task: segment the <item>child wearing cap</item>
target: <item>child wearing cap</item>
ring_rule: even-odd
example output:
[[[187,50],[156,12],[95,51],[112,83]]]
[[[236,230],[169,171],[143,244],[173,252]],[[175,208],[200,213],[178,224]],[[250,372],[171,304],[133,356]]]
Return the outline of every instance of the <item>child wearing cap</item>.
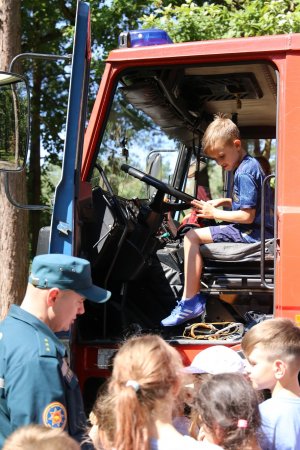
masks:
[[[223,373],[236,373],[245,374],[245,365],[244,361],[235,350],[232,349],[223,345],[213,345],[199,352],[192,361],[191,365],[184,368],[184,371],[193,375],[193,382],[186,387],[189,388],[189,400],[191,405],[193,406],[194,397],[198,391],[202,382],[204,381],[212,375]],[[199,425],[200,424],[197,410],[192,407],[190,417],[189,431],[191,436],[195,438],[198,438],[200,430]],[[180,422],[178,418],[176,422]]]
[[[262,427],[263,437],[261,441],[262,450],[293,450],[300,449],[300,390],[298,376],[300,369],[300,329],[290,319],[276,318],[264,321],[252,327],[244,336],[241,343],[242,349],[249,363],[249,377],[256,390],[270,389],[272,397],[261,403],[259,407],[262,419]]]

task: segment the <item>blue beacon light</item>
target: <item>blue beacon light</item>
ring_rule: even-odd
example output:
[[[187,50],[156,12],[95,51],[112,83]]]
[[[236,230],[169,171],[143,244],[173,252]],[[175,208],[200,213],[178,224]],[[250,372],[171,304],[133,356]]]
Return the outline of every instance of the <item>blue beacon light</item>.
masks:
[[[132,48],[137,47],[141,47],[155,45],[159,45],[168,44],[173,42],[169,36],[166,31],[158,29],[143,29],[139,30],[125,32],[122,32],[119,37],[119,48],[126,48],[130,47]]]

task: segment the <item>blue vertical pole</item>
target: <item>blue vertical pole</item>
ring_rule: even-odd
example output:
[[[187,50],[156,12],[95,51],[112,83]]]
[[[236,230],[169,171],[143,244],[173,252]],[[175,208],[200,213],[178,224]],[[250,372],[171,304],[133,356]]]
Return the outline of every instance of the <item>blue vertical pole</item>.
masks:
[[[90,35],[89,6],[86,2],[79,1],[77,7],[72,63],[66,127],[66,135],[61,179],[55,191],[54,206],[51,224],[51,228],[49,249],[49,253],[61,253],[71,255],[73,254],[74,220],[74,208],[76,185],[76,178],[80,173],[80,167],[75,167],[81,159],[78,155],[82,150],[82,134],[84,131],[87,88],[85,90],[85,84],[88,80],[90,49]]]

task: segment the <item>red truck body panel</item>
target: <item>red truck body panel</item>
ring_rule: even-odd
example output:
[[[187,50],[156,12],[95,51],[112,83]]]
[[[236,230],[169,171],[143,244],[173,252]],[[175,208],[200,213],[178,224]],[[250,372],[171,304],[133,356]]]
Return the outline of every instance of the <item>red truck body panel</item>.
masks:
[[[300,324],[300,306],[298,286],[300,279],[300,240],[298,234],[300,227],[300,160],[298,148],[300,144],[300,34],[285,35],[184,43],[140,48],[114,50],[109,54],[99,90],[88,125],[85,136],[82,166],[82,182],[87,180],[96,149],[97,140],[103,131],[115,86],[116,80],[123,71],[134,67],[163,66],[202,64],[239,63],[243,61],[255,62],[260,61],[269,62],[278,72],[277,127],[276,219],[276,240],[274,302],[274,315],[280,317],[288,317]],[[97,366],[97,356],[106,345],[88,347],[79,345],[76,349],[76,370],[83,385],[87,376],[107,377],[107,369],[102,369]],[[189,364],[199,350],[211,344],[194,342],[181,344],[174,342],[183,357],[185,364]]]

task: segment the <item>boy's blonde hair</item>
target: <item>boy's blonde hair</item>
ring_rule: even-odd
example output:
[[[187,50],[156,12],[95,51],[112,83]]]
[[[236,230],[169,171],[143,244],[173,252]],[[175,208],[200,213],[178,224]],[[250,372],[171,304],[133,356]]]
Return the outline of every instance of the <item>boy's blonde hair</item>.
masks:
[[[80,450],[79,444],[62,430],[49,428],[45,426],[36,424],[29,425],[19,428],[10,435],[4,443],[3,450],[54,450]]]
[[[215,144],[217,140],[221,140],[225,143],[232,143],[236,139],[240,139],[240,133],[238,128],[236,124],[230,119],[225,115],[221,113],[214,116],[214,120],[210,123],[206,130],[202,139],[202,149],[205,154],[208,154],[212,148],[214,148]]]
[[[288,363],[294,364],[298,366],[300,371],[300,328],[295,325],[290,319],[282,318],[275,318],[261,322],[251,328],[245,335],[242,340],[241,345],[242,349],[246,356],[250,355],[256,345],[259,344],[266,353],[266,359],[270,360],[281,359]]]

